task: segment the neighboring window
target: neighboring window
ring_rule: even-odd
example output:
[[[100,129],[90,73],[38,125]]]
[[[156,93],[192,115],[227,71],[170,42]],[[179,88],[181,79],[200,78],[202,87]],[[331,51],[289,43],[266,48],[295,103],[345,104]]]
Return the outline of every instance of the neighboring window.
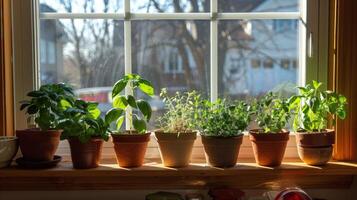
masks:
[[[83,99],[98,100],[102,111],[106,112],[111,107],[110,90],[111,86],[126,73],[137,73],[150,80],[156,89],[154,99],[149,101],[153,107],[152,129],[156,118],[164,113],[164,107],[159,95],[161,88],[167,88],[170,94],[180,91],[198,90],[206,98],[227,97],[233,99],[244,99],[248,97],[257,97],[284,84],[299,84],[302,78],[298,72],[300,55],[298,44],[306,41],[299,41],[297,23],[300,18],[299,12],[299,0],[261,0],[257,1],[213,0],[181,1],[171,0],[110,0],[104,1],[82,0],[39,0],[40,16],[40,80],[41,84],[53,82],[66,82],[74,86],[78,95]],[[212,21],[210,11],[219,11],[216,27]],[[288,64],[281,60],[286,58],[294,61]],[[286,19],[281,17],[280,12],[285,12]],[[128,18],[124,21],[124,13],[129,13]],[[233,15],[247,12],[249,16],[243,15]],[[212,8],[211,1],[218,3]],[[291,64],[293,69],[286,70]],[[49,39],[48,43],[41,38]],[[131,6],[123,6],[129,2]],[[123,54],[131,51],[130,55]],[[210,73],[217,70],[217,74]],[[124,45],[130,43],[130,47]]]
[[[266,58],[263,63],[264,68],[273,68],[273,60],[270,58]]]
[[[261,65],[261,60],[259,59],[253,59],[252,58],[251,63],[252,68],[259,68]]]
[[[282,59],[281,62],[281,67],[285,69],[289,69],[290,65],[290,60],[288,59]]]

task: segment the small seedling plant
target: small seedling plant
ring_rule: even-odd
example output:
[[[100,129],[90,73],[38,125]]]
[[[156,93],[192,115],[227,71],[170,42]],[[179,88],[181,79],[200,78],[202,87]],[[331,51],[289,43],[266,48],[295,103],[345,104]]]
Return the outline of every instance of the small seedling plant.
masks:
[[[136,74],[128,74],[121,79],[117,82],[115,84],[112,90],[113,108],[107,112],[105,119],[106,122],[114,122],[115,120],[118,133],[121,128],[125,118],[125,114],[128,110],[129,115],[128,119],[130,123],[129,134],[131,134],[135,130],[139,133],[145,133],[147,129],[147,123],[151,119],[152,110],[150,104],[146,100],[142,99],[137,99],[133,96],[134,92],[138,90],[149,96],[154,95],[154,89],[150,81],[144,79],[140,76]],[[125,95],[121,94],[127,86],[129,90],[130,95]]]
[[[204,99],[200,104],[200,108],[198,108],[198,113],[196,121],[199,125],[200,130],[202,135],[206,136],[227,137],[237,136],[243,134],[243,132],[247,127],[250,122],[252,112],[249,105],[242,101],[237,101],[229,103],[224,99],[219,99],[215,102],[211,102]]]
[[[20,110],[26,110],[26,112],[29,116],[27,117],[34,119],[34,121],[41,130],[46,131],[50,129],[55,130],[61,129],[58,127],[62,114],[68,107],[74,96],[72,88],[65,84],[61,83],[58,84],[49,84],[43,85],[37,90],[29,92],[27,95],[31,99],[20,102],[21,104]]]
[[[280,98],[276,95],[270,92],[264,96],[260,99],[255,101],[252,106],[254,114],[257,118],[255,120],[260,128],[259,133],[277,133],[281,132],[285,128],[288,123],[291,116],[291,112],[290,112],[288,99],[284,98]]]
[[[63,131],[61,138],[62,139],[78,138],[80,142],[84,143],[88,142],[91,138],[96,137],[104,139],[106,142],[109,138],[109,128],[111,122],[107,121],[100,117],[101,112],[98,108],[98,102],[88,102],[81,100],[75,100],[71,102],[67,109],[64,111],[60,121],[59,126]]]
[[[158,123],[160,127],[160,131],[167,133],[191,133],[195,131],[196,125],[196,121],[195,117],[197,113],[197,106],[200,100],[200,95],[195,91],[182,93],[178,92],[172,97],[169,96],[165,88],[161,90],[160,96],[165,104],[166,111],[164,115],[158,119]]]
[[[290,109],[294,111],[294,118],[293,127],[295,131],[314,132],[319,132],[323,131],[328,127],[328,123],[331,118],[334,125],[336,118],[345,119],[347,110],[347,100],[345,96],[336,93],[332,91],[321,90],[322,83],[313,80],[313,84],[309,84],[304,87],[298,87],[299,91],[299,95],[295,95],[290,98]]]

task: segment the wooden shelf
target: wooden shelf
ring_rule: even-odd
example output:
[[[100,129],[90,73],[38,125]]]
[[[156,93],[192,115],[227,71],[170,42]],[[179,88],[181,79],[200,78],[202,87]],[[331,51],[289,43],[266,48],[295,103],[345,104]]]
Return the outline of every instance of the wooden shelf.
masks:
[[[357,175],[357,163],[337,162],[332,162],[323,167],[318,167],[308,166],[300,162],[286,162],[281,166],[277,168],[262,167],[252,163],[239,163],[236,167],[227,169],[215,168],[209,167],[204,164],[193,164],[186,168],[176,169],[164,167],[160,164],[154,163],[150,163],[140,168],[130,169],[119,168],[116,164],[104,164],[95,169],[81,170],[74,170],[70,162],[63,162],[57,167],[52,169],[38,170],[31,170],[21,169],[15,166],[5,169],[0,169],[0,190],[108,190],[131,189],[200,189],[223,186],[235,187],[243,189],[277,189],[284,187],[298,186],[304,188],[347,188],[351,185],[354,175]]]

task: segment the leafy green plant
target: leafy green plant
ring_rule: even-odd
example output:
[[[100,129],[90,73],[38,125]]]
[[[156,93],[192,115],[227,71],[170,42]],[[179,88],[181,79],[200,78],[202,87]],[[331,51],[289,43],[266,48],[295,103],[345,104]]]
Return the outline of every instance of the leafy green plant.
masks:
[[[173,97],[169,97],[166,89],[165,88],[161,90],[160,96],[162,97],[165,104],[166,111],[164,115],[158,119],[158,124],[160,125],[160,129],[165,132],[172,133],[189,133],[193,132],[196,127],[196,121],[195,116],[197,113],[197,106],[200,99],[200,95],[195,91],[183,93],[177,92]]]
[[[71,102],[74,96],[72,88],[62,83],[58,84],[51,84],[43,85],[37,90],[29,92],[27,95],[31,99],[20,102],[21,104],[20,110],[26,109],[26,112],[29,116],[34,118],[35,122],[41,130],[45,131],[49,129],[59,129],[58,125],[59,125],[60,116],[62,116],[64,111],[71,106]]]
[[[61,136],[61,139],[67,139],[77,137],[82,143],[86,143],[90,138],[95,137],[103,138],[106,142],[109,138],[109,134],[110,121],[103,120],[100,116],[101,112],[98,108],[98,102],[88,102],[81,100],[76,100],[73,102],[71,102],[72,106],[67,108],[63,113],[61,120],[58,127],[64,130]]]
[[[255,121],[257,122],[259,127],[261,128],[263,133],[276,133],[281,132],[283,128],[287,125],[291,116],[291,112],[290,112],[288,99],[284,98],[280,98],[271,92],[270,92],[259,100],[254,102],[252,107],[254,111],[256,117]]]
[[[143,99],[137,99],[132,95],[137,90],[141,91],[151,97],[154,93],[154,89],[150,81],[144,79],[136,74],[128,74],[121,79],[117,82],[115,84],[112,91],[113,104],[113,108],[107,112],[105,121],[109,122],[116,121],[117,126],[117,130],[120,130],[125,118],[125,111],[129,110],[129,118],[130,124],[129,133],[134,129],[140,133],[144,133],[147,129],[146,123],[150,120],[152,112],[151,106],[148,102]],[[130,94],[125,96],[120,93],[127,87],[129,88]]]
[[[331,91],[326,91],[321,89],[322,83],[313,80],[313,84],[309,84],[304,87],[298,87],[299,91],[299,95],[295,95],[291,97],[289,101],[290,109],[294,111],[294,119],[293,128],[297,131],[305,131],[310,132],[321,131],[327,128],[329,119],[333,118],[333,122],[335,122],[336,118],[344,119],[346,116],[347,99],[344,96]],[[333,117],[334,114],[337,117]]]
[[[252,112],[250,106],[244,102],[240,101],[236,101],[232,103],[228,103],[225,99],[220,99],[212,103],[206,100],[202,101],[198,109],[198,113],[196,116],[196,120],[199,126],[201,133],[206,136],[212,136],[227,137],[240,135],[247,127],[250,122]]]

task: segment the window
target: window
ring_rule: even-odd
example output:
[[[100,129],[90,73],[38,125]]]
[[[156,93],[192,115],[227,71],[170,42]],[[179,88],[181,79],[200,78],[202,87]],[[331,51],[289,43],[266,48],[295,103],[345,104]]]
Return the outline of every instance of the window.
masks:
[[[84,99],[100,101],[100,106],[105,113],[110,107],[110,87],[122,76],[127,73],[137,73],[152,81],[156,89],[155,98],[151,103],[155,110],[153,122],[163,111],[163,104],[158,96],[161,88],[166,87],[169,92],[196,90],[213,100],[219,97],[228,97],[233,99],[258,96],[287,82],[299,85],[305,77],[298,73],[303,66],[297,63],[295,70],[283,71],[282,59],[289,57],[296,61],[300,60],[299,43],[303,42],[303,38],[299,38],[299,30],[296,25],[300,16],[300,2],[296,0],[283,1],[277,0],[252,1],[220,0],[179,1],[167,0],[160,1],[116,0],[100,1],[78,0],[73,1],[47,0],[38,0],[39,13],[40,39],[39,44],[41,50],[39,68],[39,76],[40,84],[60,81],[69,83],[75,87],[78,95]],[[43,44],[46,37],[46,54],[41,52]],[[47,59],[48,64],[42,63],[43,59]]]

